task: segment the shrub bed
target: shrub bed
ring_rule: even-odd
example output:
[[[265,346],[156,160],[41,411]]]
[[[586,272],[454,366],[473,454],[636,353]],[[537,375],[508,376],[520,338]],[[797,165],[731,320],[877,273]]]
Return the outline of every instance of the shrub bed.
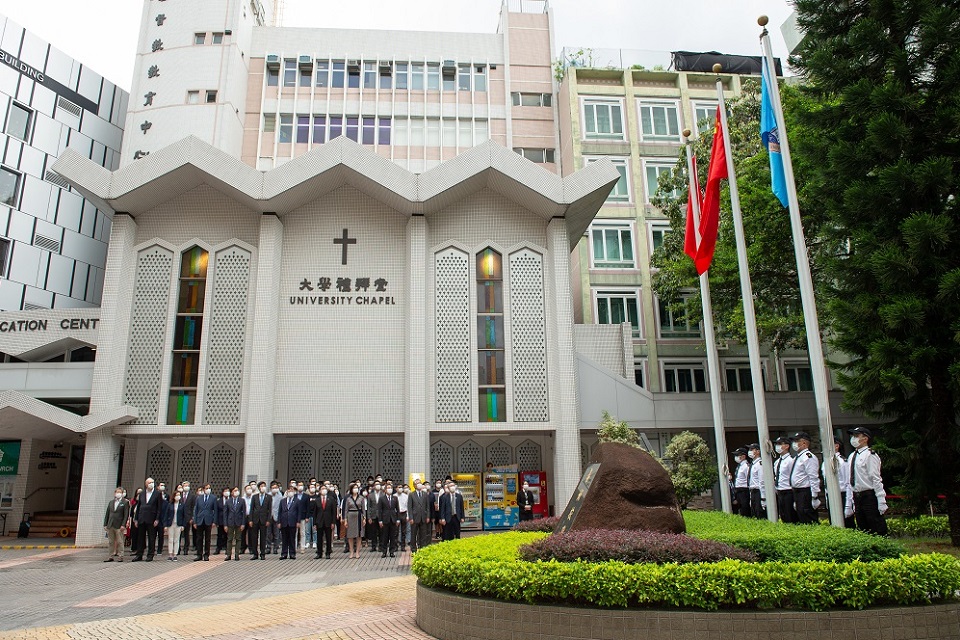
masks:
[[[889,535],[896,538],[912,537],[917,538],[949,538],[949,524],[946,516],[920,516],[916,517],[891,518],[887,520]]]
[[[552,533],[561,518],[557,516],[552,517],[543,518],[520,522],[512,527],[511,531],[528,532],[539,532]]]
[[[956,599],[960,584],[960,560],[940,554],[908,556],[872,562],[855,561],[846,563],[816,561],[747,563],[736,559],[710,563],[629,564],[613,561],[595,563],[527,562],[518,557],[518,547],[542,539],[546,534],[509,532],[440,543],[421,549],[413,558],[412,569],[423,585],[469,595],[518,602],[614,607],[690,608],[708,610],[723,608],[792,608],[810,610],[834,608],[859,609],[872,606],[925,604]]]
[[[686,511],[684,515],[688,534],[694,537],[718,541],[755,552],[761,560],[790,562],[795,561],[823,561],[850,562],[856,560],[867,562],[896,558],[907,551],[899,542],[854,530],[837,528],[826,524],[816,525],[790,525],[729,515],[720,512]]]
[[[660,564],[669,563],[714,562],[726,559],[735,559],[754,563],[758,558],[756,553],[719,542],[695,538],[687,535],[637,530],[579,530],[553,534],[519,548],[520,558],[530,562],[555,560],[561,562],[574,562],[579,560],[590,562],[618,561],[630,564],[650,562]]]

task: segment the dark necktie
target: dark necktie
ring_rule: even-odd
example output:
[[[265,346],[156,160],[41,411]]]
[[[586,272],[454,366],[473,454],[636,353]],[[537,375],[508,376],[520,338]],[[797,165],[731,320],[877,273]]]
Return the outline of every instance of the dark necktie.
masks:
[[[851,491],[855,491],[856,475],[856,469],[855,465],[859,450],[855,450],[851,459],[850,468],[850,485]]]
[[[778,458],[775,471],[775,479],[776,485],[779,485],[779,478],[782,462],[782,458]]]

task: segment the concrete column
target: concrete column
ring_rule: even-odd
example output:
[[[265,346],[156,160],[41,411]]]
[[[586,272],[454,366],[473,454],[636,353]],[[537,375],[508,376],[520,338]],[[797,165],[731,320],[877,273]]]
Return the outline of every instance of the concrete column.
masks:
[[[556,344],[552,349],[555,354],[552,376],[556,382],[553,406],[559,408],[559,415],[550,415],[556,429],[554,470],[556,477],[554,481],[554,497],[557,514],[561,513],[575,490],[581,474],[580,439],[579,393],[573,333],[572,293],[570,284],[569,263],[570,248],[565,221],[561,218],[554,218],[548,223],[547,238],[549,257],[548,266],[553,285],[553,319],[555,323]]]
[[[133,250],[137,225],[130,215],[118,212],[114,215],[108,248],[98,333],[97,356],[93,374],[90,404],[90,413],[95,414],[117,408],[123,404],[124,379],[128,352],[132,300],[136,271],[136,254]],[[103,511],[116,486],[119,445],[110,428],[101,428],[87,434],[77,527],[76,542],[80,546],[105,545],[102,527]]]
[[[425,283],[427,270],[426,255],[427,224],[424,216],[412,216],[408,222],[406,232],[408,263],[408,304],[406,321],[407,361],[406,395],[407,400],[404,450],[406,477],[413,473],[421,473],[429,476],[430,431],[427,423],[426,402],[426,378],[425,349],[426,298]]]
[[[273,433],[274,401],[277,343],[277,328],[279,317],[279,293],[281,285],[283,226],[276,214],[266,213],[261,216],[257,264],[257,272],[252,342],[253,346],[250,367],[250,393],[246,400],[249,404],[242,481],[252,478],[269,482],[274,477],[274,437]]]

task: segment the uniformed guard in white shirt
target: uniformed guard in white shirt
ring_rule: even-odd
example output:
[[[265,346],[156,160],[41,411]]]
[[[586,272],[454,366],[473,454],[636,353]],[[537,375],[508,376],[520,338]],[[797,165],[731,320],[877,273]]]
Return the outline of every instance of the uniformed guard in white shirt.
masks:
[[[868,447],[872,442],[872,434],[869,429],[862,427],[854,427],[847,432],[851,435],[850,441],[855,450],[848,459],[850,477],[849,481],[851,489],[846,498],[845,516],[854,515],[857,528],[878,535],[887,536],[887,524],[883,516],[887,510],[886,497],[881,475],[881,461],[879,456]]]
[[[748,486],[750,493],[750,505],[752,517],[758,519],[767,519],[764,489],[764,484],[762,467],[763,463],[761,456],[761,448],[759,443],[753,443],[748,446],[748,456],[751,461]]]
[[[843,456],[841,452],[842,441],[836,437],[834,439],[835,458],[837,463],[837,475],[841,493],[841,503],[845,508],[846,502],[846,498],[850,491],[849,478],[849,466],[847,461]],[[845,516],[845,527],[854,529],[855,525],[853,516]],[[825,467],[827,460],[825,455],[821,468],[821,477],[825,477]],[[827,491],[826,499],[829,501],[831,497]]]
[[[794,495],[790,480],[790,475],[793,470],[794,459],[790,454],[790,440],[784,437],[779,437],[774,441],[777,457],[773,463],[773,468],[779,516],[783,523],[797,523],[797,515],[794,505]]]
[[[736,473],[734,480],[734,496],[737,503],[737,513],[742,516],[746,517],[750,517],[750,497],[749,482],[750,464],[748,460],[747,449],[743,447],[739,447],[733,453],[734,459],[737,464]]]
[[[819,521],[817,509],[820,505],[819,496],[820,488],[819,461],[809,449],[811,437],[805,432],[798,432],[791,437],[792,448],[796,456],[790,476],[790,482],[794,492],[794,502],[797,515],[797,522],[803,524],[813,524]]]

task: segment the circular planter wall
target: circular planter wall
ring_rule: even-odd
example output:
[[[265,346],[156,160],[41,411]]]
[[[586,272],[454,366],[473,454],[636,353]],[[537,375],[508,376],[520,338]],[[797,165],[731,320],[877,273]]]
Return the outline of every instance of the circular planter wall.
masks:
[[[623,640],[649,637],[661,640],[684,640],[730,636],[740,640],[876,640],[897,639],[929,640],[960,640],[960,603],[936,605],[819,612],[776,610],[675,611],[648,609],[596,609],[522,604],[465,596],[450,592],[428,588],[417,584],[417,623],[424,632],[443,640]]]

